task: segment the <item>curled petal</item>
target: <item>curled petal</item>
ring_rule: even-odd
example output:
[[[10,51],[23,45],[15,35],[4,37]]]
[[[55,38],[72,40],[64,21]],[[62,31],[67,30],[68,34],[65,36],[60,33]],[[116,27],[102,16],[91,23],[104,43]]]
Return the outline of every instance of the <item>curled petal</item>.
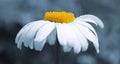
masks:
[[[89,29],[94,33],[97,38],[98,38],[98,36],[95,30],[89,23],[85,22],[74,22],[77,23]]]
[[[95,47],[97,52],[99,50],[99,46],[98,39],[89,29],[83,26],[76,23],[74,23],[78,28],[84,35],[86,38],[92,42],[93,42],[93,43]]]
[[[95,16],[90,14],[85,14],[87,15],[82,15],[75,19],[77,20],[74,21],[81,21],[93,23],[100,26],[102,28],[104,28],[104,24],[103,23],[99,18]]]

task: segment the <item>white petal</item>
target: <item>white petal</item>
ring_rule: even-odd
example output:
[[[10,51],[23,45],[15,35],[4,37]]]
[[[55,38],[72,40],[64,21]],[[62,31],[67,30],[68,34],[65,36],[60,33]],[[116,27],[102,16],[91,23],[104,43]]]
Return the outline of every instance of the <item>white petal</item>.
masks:
[[[25,32],[24,30],[22,37],[21,38],[24,44],[24,46],[28,47],[28,46],[30,42],[28,42],[29,40],[29,38],[26,38],[27,34],[31,34],[29,32],[31,29],[31,27],[32,29],[35,24],[36,26],[36,22],[32,23],[31,22],[30,28],[27,28]]]
[[[67,39],[67,45],[71,47],[73,47],[75,53],[79,53],[81,50],[81,45],[78,38],[77,39],[77,35],[75,31],[74,30],[73,26],[70,24],[66,24],[68,25],[65,25],[63,29],[66,28],[66,32],[67,32],[65,36]]]
[[[32,30],[30,29],[37,24],[37,20],[36,22],[31,23],[30,27],[25,30],[27,31],[24,31],[22,37],[21,37],[24,44],[24,46],[28,47],[30,43],[29,41],[28,43],[29,39],[29,38],[25,37],[28,35],[26,34],[32,34],[28,31]]]
[[[76,54],[80,53],[81,49],[80,45],[81,47],[81,45],[77,43],[74,45],[74,51]]]
[[[41,27],[47,23],[47,22],[42,20],[40,21],[36,21],[35,23],[31,28],[27,34],[25,34],[26,36],[25,35],[26,40],[25,43],[27,46],[28,44],[30,48],[33,49],[33,43],[36,33]]]
[[[86,38],[78,28],[76,25],[72,24],[74,28],[75,33],[76,31],[77,37],[82,48],[82,51],[86,51],[88,48],[88,42]]]
[[[23,32],[28,26],[29,25],[30,25],[30,23],[26,25],[19,31],[16,37],[15,42],[16,43],[18,43],[18,41]]]
[[[93,42],[94,45],[97,51],[99,48],[98,38],[87,28],[83,26],[79,25],[81,24],[74,23],[78,28],[84,35],[86,38],[92,42]]]
[[[39,42],[40,41],[35,41],[35,50],[40,51],[42,50],[46,42],[46,39],[43,40]]]
[[[84,26],[85,27],[89,28],[95,35],[98,39],[98,37],[97,34],[95,30],[89,23],[83,22],[76,22],[74,23],[78,23]]]
[[[100,26],[102,28],[104,28],[104,24],[103,23],[99,18],[95,16],[90,14],[85,14],[87,15],[82,15],[75,19],[78,21],[81,21],[93,23]]]
[[[57,34],[59,43],[63,46],[64,52],[68,52],[73,48],[74,48],[74,52],[77,53],[79,53],[81,50],[81,44],[80,46],[79,42],[77,38],[77,35],[74,31],[74,30],[70,25],[66,24],[58,24],[57,27]]]
[[[56,41],[57,37],[56,39],[56,29],[54,29],[50,35],[49,35],[47,39],[48,39],[48,43],[51,45],[54,45]]]
[[[67,45],[66,32],[67,34],[66,28],[63,27],[67,24],[58,24],[60,23],[56,24],[57,33],[57,37],[60,44],[60,45],[65,46]]]
[[[65,46],[63,46],[64,53],[65,52],[70,52],[72,48],[73,47],[71,47],[67,45]]]
[[[32,23],[29,23],[22,28],[17,35],[16,38],[17,47],[21,49],[21,48],[23,41],[23,37],[27,31],[31,28],[31,25],[35,22],[30,22]]]
[[[48,22],[48,23],[41,27],[37,33],[35,39],[34,40],[35,44],[35,48],[36,50],[40,50],[41,51],[44,45],[45,41],[43,40],[46,40],[48,36],[55,28],[55,23]],[[38,49],[37,44],[39,44],[39,48]]]

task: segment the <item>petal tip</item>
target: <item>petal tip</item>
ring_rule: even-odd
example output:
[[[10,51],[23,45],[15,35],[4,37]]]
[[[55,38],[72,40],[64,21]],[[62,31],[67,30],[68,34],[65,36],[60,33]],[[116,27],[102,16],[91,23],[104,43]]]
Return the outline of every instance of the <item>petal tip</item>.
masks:
[[[97,49],[97,53],[99,54],[99,49]]]

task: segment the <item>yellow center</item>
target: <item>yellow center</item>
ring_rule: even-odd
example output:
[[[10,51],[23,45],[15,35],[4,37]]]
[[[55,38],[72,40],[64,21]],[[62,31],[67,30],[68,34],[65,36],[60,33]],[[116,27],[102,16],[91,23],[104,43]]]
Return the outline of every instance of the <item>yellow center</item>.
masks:
[[[67,12],[46,12],[44,18],[44,20],[47,20],[52,22],[61,23],[68,23],[73,22],[75,18],[73,13]]]

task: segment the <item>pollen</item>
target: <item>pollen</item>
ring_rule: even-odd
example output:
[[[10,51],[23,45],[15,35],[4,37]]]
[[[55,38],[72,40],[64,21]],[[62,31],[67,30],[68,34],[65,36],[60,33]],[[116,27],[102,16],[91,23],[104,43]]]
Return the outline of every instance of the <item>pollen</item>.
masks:
[[[46,12],[44,17],[44,21],[45,20],[58,23],[68,23],[73,22],[75,18],[73,13],[67,12]]]

